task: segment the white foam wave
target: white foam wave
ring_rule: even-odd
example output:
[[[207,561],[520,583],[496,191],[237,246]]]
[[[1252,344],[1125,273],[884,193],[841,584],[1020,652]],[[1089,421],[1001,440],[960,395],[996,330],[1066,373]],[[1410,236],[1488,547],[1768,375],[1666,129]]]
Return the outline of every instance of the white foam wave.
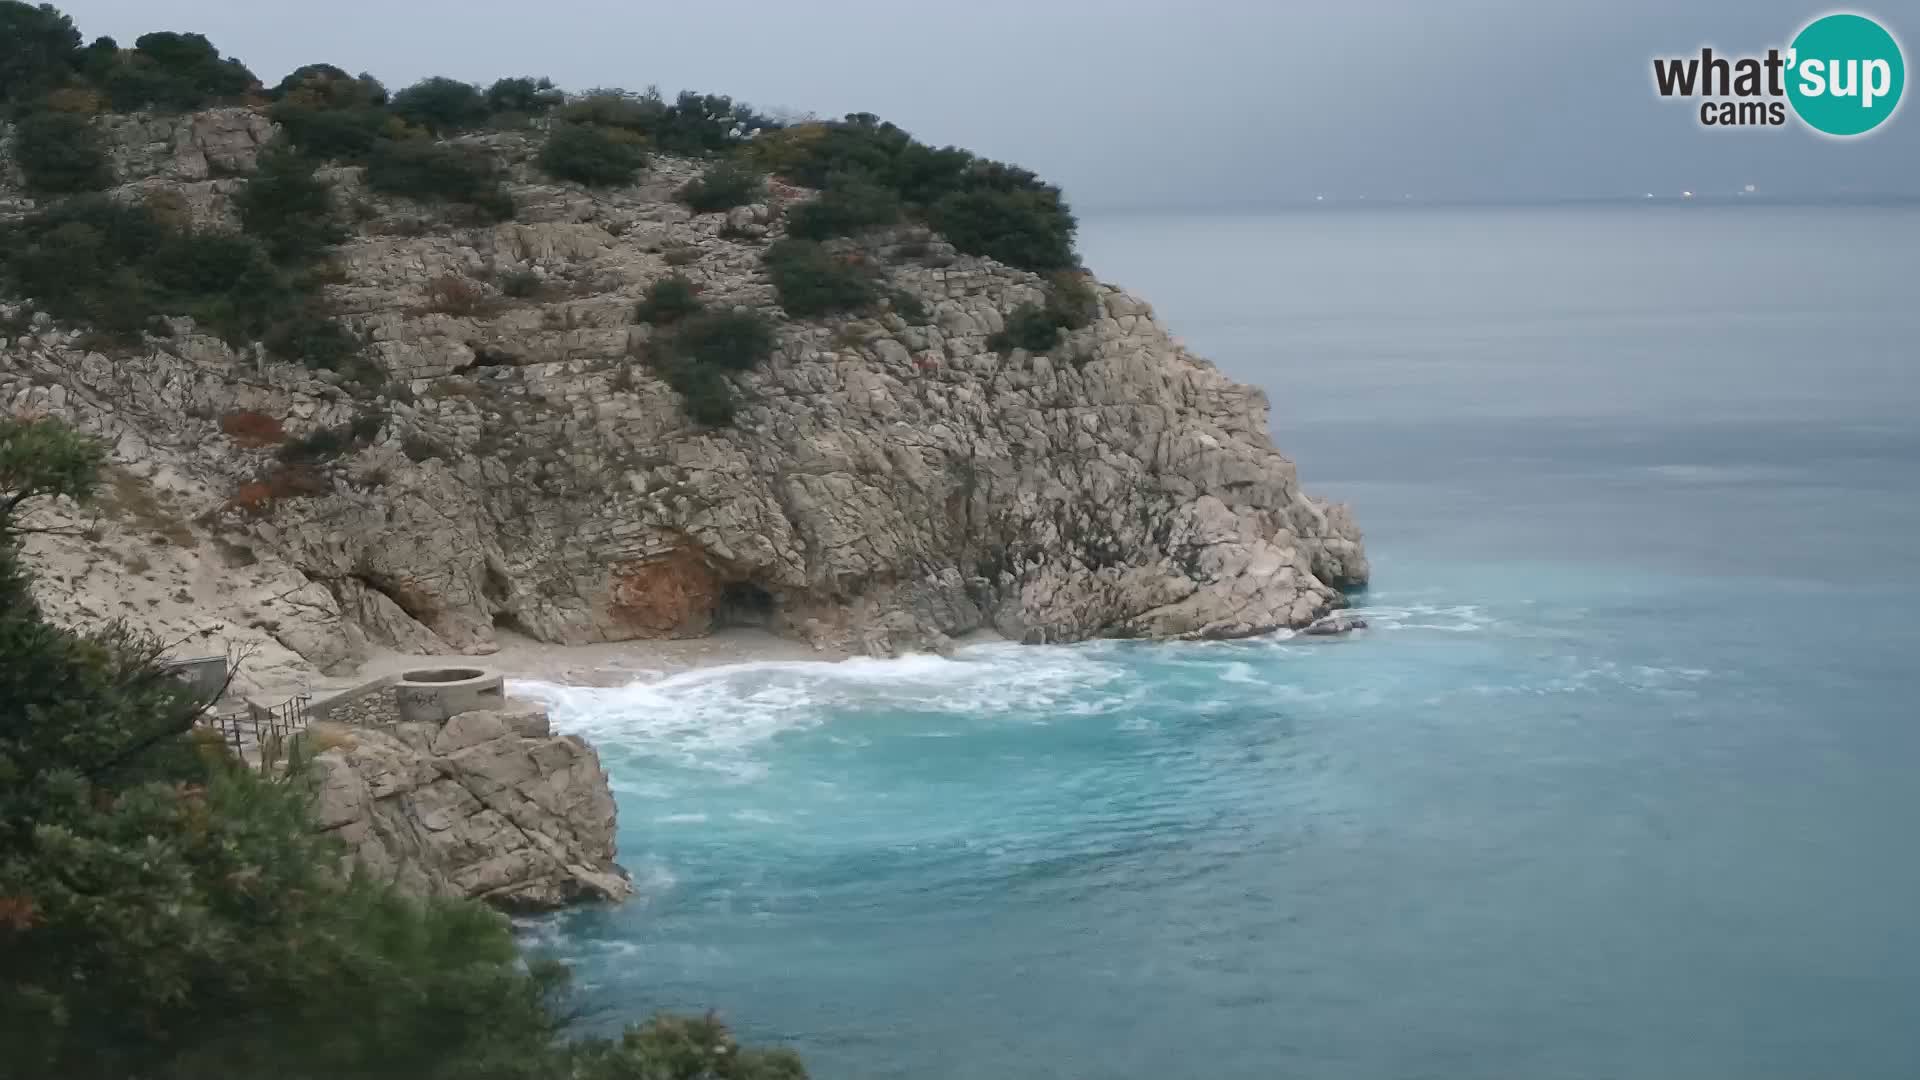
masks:
[[[672,757],[684,763],[753,778],[758,768],[738,755],[786,732],[819,726],[838,714],[867,709],[1003,718],[1085,706],[1090,692],[1124,677],[1124,667],[1086,650],[991,644],[962,649],[952,658],[918,655],[886,660],[862,658],[836,662],[761,662],[712,667],[641,680],[616,688],[575,687],[536,681],[514,681],[513,693],[546,704],[558,729],[587,736],[603,747]]]
[[[1455,633],[1479,633],[1495,628],[1498,623],[1479,606],[1470,604],[1446,605],[1413,603],[1400,605],[1379,604],[1354,608],[1345,614],[1365,620],[1370,629],[1393,630],[1419,630]]]

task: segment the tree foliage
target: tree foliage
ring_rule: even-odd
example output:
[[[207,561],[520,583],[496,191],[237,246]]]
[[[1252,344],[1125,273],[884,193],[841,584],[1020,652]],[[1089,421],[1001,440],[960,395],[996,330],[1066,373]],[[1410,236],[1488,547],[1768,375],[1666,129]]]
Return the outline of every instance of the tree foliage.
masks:
[[[532,116],[543,115],[564,102],[564,95],[549,78],[511,77],[496,80],[485,92],[486,105],[494,114],[511,113]]]
[[[906,213],[941,231],[962,252],[985,255],[1024,269],[1055,270],[1076,265],[1073,245],[1077,224],[1058,188],[1017,167],[981,158],[955,147],[933,148],[914,140],[907,132],[870,114],[852,114],[840,122],[800,124],[754,140],[749,152],[760,165],[794,182],[822,189],[828,196],[847,185],[868,185],[896,193]],[[810,223],[800,227],[813,234],[820,230]]]
[[[698,177],[682,186],[677,193],[677,199],[697,213],[717,212],[756,202],[765,196],[765,176],[737,161],[728,160],[710,167]]]
[[[403,120],[437,134],[467,130],[482,125],[491,113],[487,98],[478,87],[451,78],[436,76],[418,82],[393,95],[391,109]]]
[[[869,228],[894,224],[900,220],[902,209],[899,193],[880,185],[863,176],[836,176],[821,196],[789,213],[789,234],[806,239],[823,240],[838,236],[852,235]]]
[[[554,177],[596,187],[630,185],[647,160],[640,138],[623,129],[581,124],[565,124],[556,128],[549,137],[539,156],[540,167]]]
[[[49,4],[32,5],[14,0],[0,0],[0,105],[14,105],[33,100],[62,85],[70,76],[80,59],[81,34],[70,18]]]
[[[112,184],[112,174],[106,156],[91,122],[83,116],[61,112],[41,112],[30,115],[16,125],[13,142],[13,155],[30,189],[41,194],[68,194],[103,190]]]
[[[798,318],[810,318],[863,307],[873,300],[876,294],[870,275],[852,261],[854,256],[833,254],[816,241],[789,237],[767,248],[764,260],[781,305],[789,315]]]
[[[711,311],[696,315],[686,320],[674,337],[673,348],[675,352],[699,364],[730,372],[751,370],[770,357],[776,344],[775,328],[762,316],[749,311]]]
[[[312,793],[299,762],[282,778],[264,778],[191,730],[205,703],[157,663],[158,645],[120,628],[81,636],[48,623],[34,603],[17,551],[22,517],[36,501],[89,498],[104,458],[100,445],[51,420],[0,419],[0,939],[0,1038],[7,1075],[105,1080],[194,1080],[209,1076],[311,1080],[354,1077],[428,1080],[805,1080],[793,1054],[739,1047],[714,1019],[657,1018],[612,1040],[559,1041],[566,1013],[564,969],[544,960],[522,963],[505,920],[471,902],[411,900],[355,874],[341,874],[341,849],[307,817]]]
[[[640,321],[657,325],[669,324],[701,311],[702,304],[698,296],[698,287],[682,275],[675,274],[658,279],[649,285],[646,295],[636,307],[636,316]]]
[[[98,79],[117,112],[145,109],[190,110],[215,101],[237,98],[258,85],[253,73],[237,60],[223,58],[208,38],[196,33],[156,32],[138,37],[133,50],[119,52],[103,64]]]
[[[497,221],[512,218],[513,202],[500,180],[494,160],[484,152],[418,140],[397,142],[383,141],[376,144],[368,163],[365,180],[376,191],[430,201],[446,201],[470,205],[485,219]]]
[[[311,259],[345,238],[346,231],[336,218],[330,195],[331,185],[315,176],[315,163],[286,144],[277,143],[268,147],[258,158],[256,171],[236,199],[244,231],[260,240],[277,263],[300,263]]]

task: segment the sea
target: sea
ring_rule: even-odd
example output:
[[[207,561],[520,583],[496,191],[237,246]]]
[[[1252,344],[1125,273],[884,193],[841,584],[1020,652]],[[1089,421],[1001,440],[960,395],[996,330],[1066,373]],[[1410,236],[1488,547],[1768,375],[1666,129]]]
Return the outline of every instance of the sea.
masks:
[[[1913,1080],[1920,1072],[1920,209],[1730,205],[1323,209],[1260,213],[1090,215],[1081,244],[1092,270],[1148,299],[1182,342],[1270,396],[1272,434],[1314,494],[1350,502],[1367,537],[1375,578],[1350,600],[1370,627],[1349,639],[972,647],[953,658],[740,664],[603,690],[520,684],[599,748],[617,791],[620,857],[640,886],[634,902],[524,923],[527,941],[574,966],[582,1031],[608,1032],[653,1010],[718,1011],[744,1041],[794,1046],[818,1079],[1617,1080]]]

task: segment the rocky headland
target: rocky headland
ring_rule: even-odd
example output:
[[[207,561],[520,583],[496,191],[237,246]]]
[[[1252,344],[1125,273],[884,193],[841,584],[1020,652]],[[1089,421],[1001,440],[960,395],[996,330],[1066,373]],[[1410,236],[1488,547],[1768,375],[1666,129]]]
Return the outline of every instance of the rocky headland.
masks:
[[[993,341],[1020,306],[1046,300],[1047,278],[959,251],[921,226],[889,225],[833,244],[884,282],[888,302],[804,321],[782,311],[762,255],[814,192],[774,181],[754,204],[697,214],[675,198],[702,164],[657,154],[634,184],[596,188],[550,179],[535,164],[543,132],[508,130],[455,139],[496,162],[514,207],[511,220],[473,225],[444,207],[371,191],[359,166],[322,168],[349,232],[331,253],[325,295],[381,373],[376,386],[275,358],[177,318],[132,346],[57,323],[22,297],[1,309],[0,407],[60,416],[109,441],[115,470],[105,509],[70,535],[32,538],[46,610],[76,625],[123,617],[198,651],[250,647],[254,681],[350,668],[373,651],[487,653],[500,629],[557,644],[698,636],[724,625],[754,624],[824,649],[876,654],[929,649],[982,627],[1027,643],[1106,636],[1227,637],[1311,624],[1368,574],[1359,534],[1345,508],[1311,499],[1267,434],[1265,398],[1182,348],[1139,297],[1096,283],[1087,319],[1044,353]],[[236,204],[276,127],[261,108],[224,108],[172,116],[109,116],[95,122],[112,161],[114,199],[161,207],[202,229],[238,228]],[[778,339],[767,362],[735,376],[740,405],[730,426],[694,423],[649,356],[663,329],[635,316],[651,285],[671,275],[691,282],[708,309],[748,309],[774,318]],[[0,215],[18,219],[36,208],[16,178],[0,190]],[[326,453],[300,459],[287,444],[345,432]]]

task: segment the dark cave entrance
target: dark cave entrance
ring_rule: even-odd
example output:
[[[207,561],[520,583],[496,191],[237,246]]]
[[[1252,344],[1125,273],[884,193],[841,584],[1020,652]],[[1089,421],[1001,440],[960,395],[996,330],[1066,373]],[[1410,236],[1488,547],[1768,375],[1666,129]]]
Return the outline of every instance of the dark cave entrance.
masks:
[[[754,582],[739,581],[727,584],[722,588],[715,615],[715,628],[740,627],[769,628],[777,605],[775,595]]]

